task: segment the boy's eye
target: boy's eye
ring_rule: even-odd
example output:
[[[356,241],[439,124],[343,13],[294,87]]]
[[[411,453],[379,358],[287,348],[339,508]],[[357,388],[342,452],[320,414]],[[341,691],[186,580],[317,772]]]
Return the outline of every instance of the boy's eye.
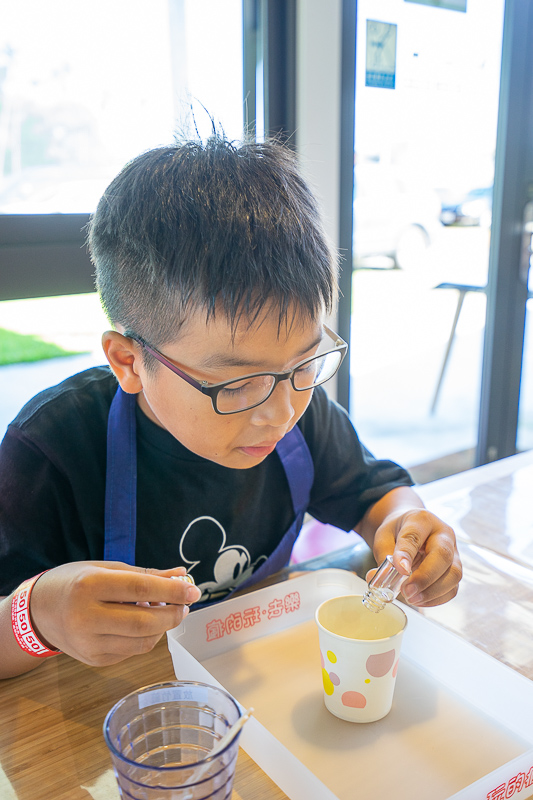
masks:
[[[227,397],[246,394],[255,397],[260,396],[264,393],[268,393],[272,383],[272,376],[259,376],[254,378],[245,378],[242,380],[233,382],[221,390],[220,394]]]
[[[245,392],[250,386],[250,381],[244,381],[242,382],[238,382],[225,387],[221,390],[221,394],[224,394],[228,396],[237,394]]]
[[[315,373],[317,368],[317,363],[314,361],[304,365],[297,370],[298,374],[304,375],[309,374]]]
[[[256,405],[262,402],[269,395],[271,383],[268,383],[268,378],[263,376],[255,378],[245,378],[233,382],[220,390],[217,396],[217,408],[220,413],[230,413],[245,409]]]
[[[296,382],[300,384],[303,382],[309,383],[309,382],[313,383],[317,375],[319,366],[316,361],[312,361],[298,369],[295,375]]]
[[[224,408],[231,410],[235,408],[235,402],[238,408],[243,408],[261,403],[270,393],[273,379],[271,375],[261,375],[255,378],[243,378],[242,381],[235,381],[222,389],[218,395],[219,403]]]

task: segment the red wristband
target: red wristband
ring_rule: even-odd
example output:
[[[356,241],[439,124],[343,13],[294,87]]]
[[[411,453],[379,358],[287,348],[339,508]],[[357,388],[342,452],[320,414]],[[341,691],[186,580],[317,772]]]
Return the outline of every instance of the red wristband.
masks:
[[[53,650],[49,648],[40,641],[33,629],[30,616],[30,599],[33,588],[37,580],[45,572],[43,572],[22,583],[15,592],[12,600],[11,611],[11,619],[13,632],[19,646],[27,653],[33,656],[44,658],[59,654],[60,650]]]

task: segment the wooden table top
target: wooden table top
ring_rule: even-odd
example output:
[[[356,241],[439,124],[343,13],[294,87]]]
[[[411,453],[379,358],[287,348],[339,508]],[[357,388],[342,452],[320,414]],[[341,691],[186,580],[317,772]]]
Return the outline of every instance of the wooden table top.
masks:
[[[467,640],[485,652],[533,680],[533,450],[419,488],[419,492],[430,509],[454,528],[465,572],[457,597],[448,604],[421,611],[424,615]]]
[[[165,636],[150,653],[104,668],[89,667],[64,655],[49,659],[32,673],[0,682],[0,800],[117,800],[119,795],[108,751],[102,733],[103,721],[108,711],[121,697],[143,685],[176,679]],[[232,800],[286,800],[286,796],[241,748],[238,758]]]
[[[106,668],[89,667],[65,656],[46,660],[35,672],[0,682],[0,799],[9,800],[115,800],[119,795],[102,731],[104,717],[117,700],[142,685],[175,679],[165,637],[152,652]],[[420,612],[528,677],[533,679],[533,519],[531,499],[533,484],[533,453],[525,454],[418,488],[428,507],[452,525],[456,531],[465,572],[458,596],[449,604]],[[286,796],[241,749],[237,764],[233,800],[286,800]],[[363,576],[373,563],[369,549],[362,543],[299,565],[298,570],[319,569],[332,566],[352,569]],[[284,570],[276,580],[289,579],[290,570]]]

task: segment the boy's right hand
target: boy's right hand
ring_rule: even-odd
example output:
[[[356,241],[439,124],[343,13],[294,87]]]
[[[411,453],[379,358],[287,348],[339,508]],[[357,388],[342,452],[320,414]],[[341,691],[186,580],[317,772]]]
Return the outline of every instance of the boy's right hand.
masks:
[[[44,573],[34,586],[30,603],[30,611],[35,631],[44,643],[92,666],[103,666],[120,662],[133,655],[147,652],[152,649],[166,631],[178,625],[188,612],[187,604],[198,601],[201,593],[197,587],[185,581],[171,580],[172,576],[184,575],[186,571],[183,567],[163,571],[132,566],[118,562],[76,562],[62,565]]]

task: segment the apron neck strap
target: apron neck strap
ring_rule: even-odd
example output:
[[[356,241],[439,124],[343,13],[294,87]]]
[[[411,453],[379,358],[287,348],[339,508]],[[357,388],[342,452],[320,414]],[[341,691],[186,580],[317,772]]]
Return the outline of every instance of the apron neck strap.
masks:
[[[136,418],[135,414],[137,395],[125,393],[119,385],[111,405],[108,422],[105,509],[105,535],[104,560],[120,561],[135,565],[135,552],[137,509],[137,458],[136,435]]]
[[[310,451],[301,430],[296,424],[291,431],[277,444],[276,451],[284,468],[289,486],[294,511],[296,516],[306,511],[310,501],[310,494],[314,479],[314,465]]]

